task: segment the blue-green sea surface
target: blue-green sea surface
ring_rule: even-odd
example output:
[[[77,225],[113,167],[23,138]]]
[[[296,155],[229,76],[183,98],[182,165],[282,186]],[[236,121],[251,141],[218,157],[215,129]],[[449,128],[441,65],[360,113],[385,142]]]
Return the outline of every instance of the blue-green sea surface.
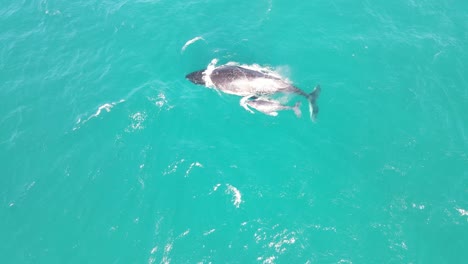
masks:
[[[465,263],[468,243],[468,0],[329,1],[243,0],[146,0],[116,1],[2,0],[0,6],[0,263]],[[315,123],[309,121],[305,98],[296,97],[289,102],[302,101],[303,118],[295,118],[293,111],[281,111],[277,117],[249,113],[239,106],[239,97],[194,85],[184,78],[187,73],[204,68],[213,60],[263,65],[279,72],[308,93],[319,83],[323,89],[318,102],[320,112]]]

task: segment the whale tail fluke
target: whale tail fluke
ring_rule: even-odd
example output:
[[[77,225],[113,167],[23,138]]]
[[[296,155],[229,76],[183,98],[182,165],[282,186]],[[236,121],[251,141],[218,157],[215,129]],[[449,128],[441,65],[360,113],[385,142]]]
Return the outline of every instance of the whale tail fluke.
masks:
[[[319,108],[316,102],[317,98],[319,97],[321,89],[319,84],[314,89],[310,94],[308,94],[307,98],[309,102],[309,105],[310,117],[312,121],[315,121],[317,115],[319,111]]]
[[[292,108],[292,109],[297,117],[300,118],[302,114],[300,109],[301,103],[299,100]]]

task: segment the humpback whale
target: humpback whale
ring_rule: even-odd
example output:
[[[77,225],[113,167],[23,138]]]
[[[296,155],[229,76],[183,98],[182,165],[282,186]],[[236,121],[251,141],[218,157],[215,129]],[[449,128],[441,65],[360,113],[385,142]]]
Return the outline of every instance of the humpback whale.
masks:
[[[195,84],[202,85],[207,87],[216,89],[225,93],[242,96],[241,105],[248,109],[245,105],[249,104],[248,100],[257,98],[261,97],[264,100],[251,103],[251,105],[266,105],[271,108],[275,108],[279,110],[278,101],[265,101],[266,97],[276,94],[297,94],[303,96],[309,101],[310,118],[314,121],[319,110],[316,101],[320,93],[320,86],[316,86],[312,93],[307,93],[296,87],[288,80],[275,72],[265,68],[255,67],[247,65],[239,65],[235,63],[230,63],[218,66],[214,66],[218,61],[215,59],[210,63],[206,69],[195,71],[186,75],[186,78]]]

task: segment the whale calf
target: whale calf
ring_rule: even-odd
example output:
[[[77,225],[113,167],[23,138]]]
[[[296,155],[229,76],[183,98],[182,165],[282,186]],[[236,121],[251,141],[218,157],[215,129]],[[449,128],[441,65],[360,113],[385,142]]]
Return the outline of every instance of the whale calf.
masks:
[[[282,104],[278,101],[266,98],[251,97],[249,98],[243,97],[240,103],[248,112],[254,113],[249,107],[253,108],[259,111],[268,115],[274,116],[278,116],[278,111],[285,110],[293,110],[297,117],[301,117],[301,112],[300,108],[301,102],[298,101],[294,106],[288,106]]]
[[[186,78],[195,84],[202,85],[207,87],[216,89],[225,93],[244,97],[241,101],[245,105],[248,99],[260,97],[265,98],[280,93],[297,94],[303,96],[308,100],[311,120],[315,120],[319,110],[316,101],[320,93],[320,86],[316,86],[312,93],[307,93],[296,87],[287,79],[277,73],[266,68],[261,68],[257,66],[241,65],[234,63],[230,63],[218,66],[215,65],[218,60],[213,60],[206,69],[195,71],[186,75]],[[270,107],[278,107],[276,103],[266,102],[262,102]],[[251,104],[261,104],[261,100]]]

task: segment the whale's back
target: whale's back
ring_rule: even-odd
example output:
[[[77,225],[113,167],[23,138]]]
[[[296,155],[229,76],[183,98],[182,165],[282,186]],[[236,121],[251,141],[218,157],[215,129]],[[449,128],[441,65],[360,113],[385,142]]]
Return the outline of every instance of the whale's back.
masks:
[[[224,65],[226,66],[221,66],[214,69],[209,76],[211,81],[215,87],[227,93],[229,93],[243,96],[253,94],[269,94],[277,92],[292,86],[288,82],[270,74],[259,71],[249,69],[234,65]]]
[[[222,83],[235,81],[241,79],[253,80],[259,78],[279,79],[261,72],[244,68],[239,66],[231,65],[225,65],[227,66],[216,67],[212,72],[210,77],[213,83]]]

